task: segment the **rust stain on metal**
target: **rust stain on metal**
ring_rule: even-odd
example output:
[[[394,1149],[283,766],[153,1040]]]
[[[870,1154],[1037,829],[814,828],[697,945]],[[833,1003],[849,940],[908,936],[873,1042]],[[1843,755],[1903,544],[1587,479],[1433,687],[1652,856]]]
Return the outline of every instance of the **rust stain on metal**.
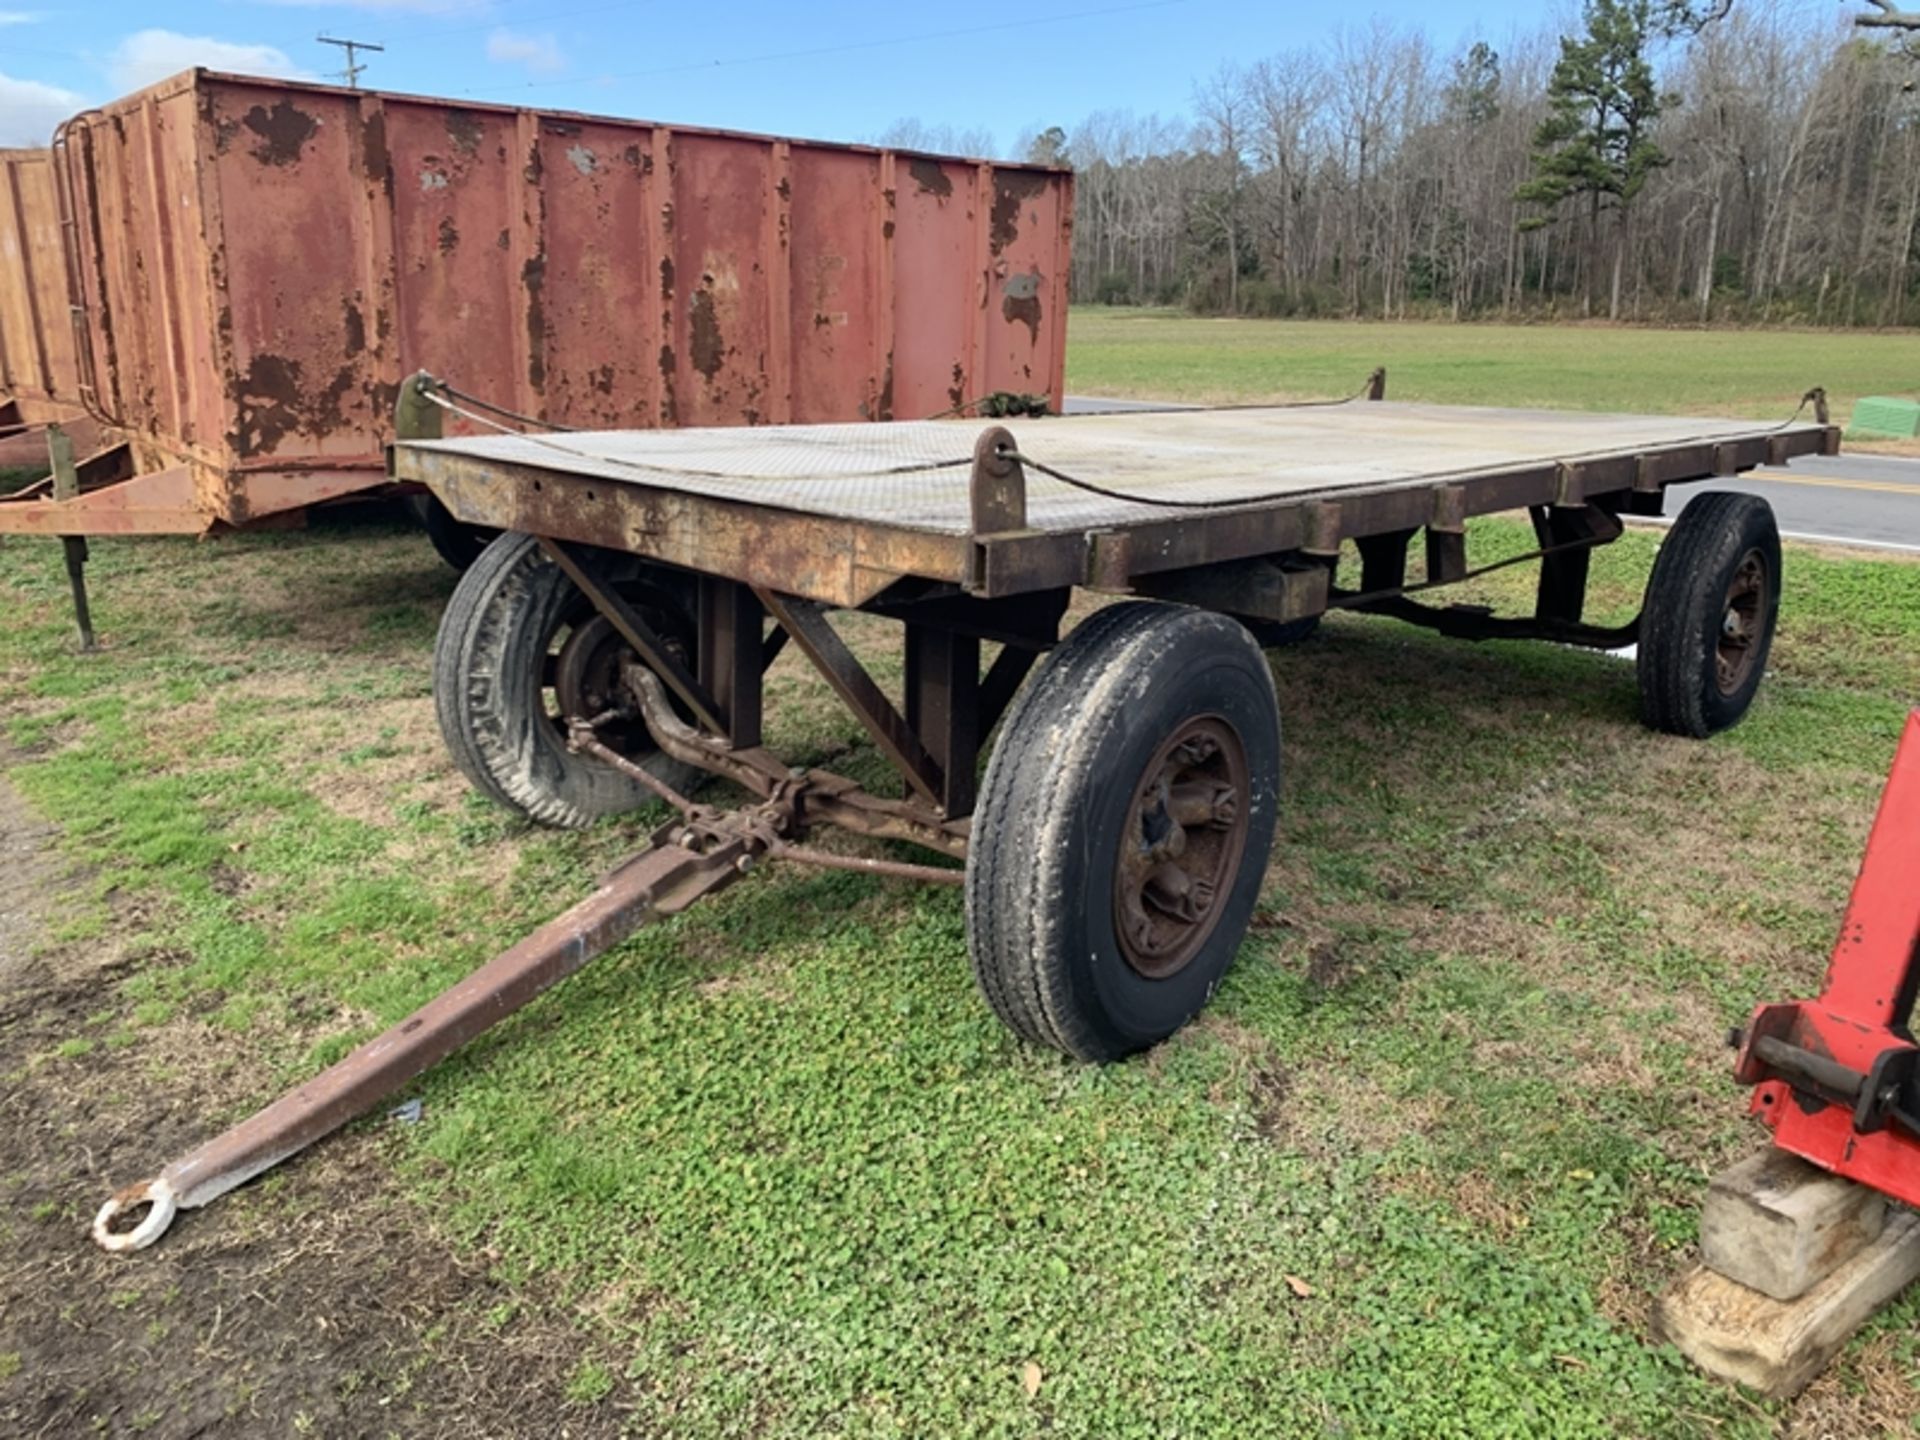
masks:
[[[677,360],[675,352],[670,344],[663,344],[659,350],[658,366],[661,379],[660,420],[663,425],[671,426],[677,422],[677,405],[675,391],[675,380],[677,372]]]
[[[1045,173],[1020,170],[998,170],[994,176],[994,199],[990,216],[990,247],[993,254],[998,255],[1018,238],[1022,205],[1046,193],[1054,179]]]
[[[917,156],[908,160],[909,175],[922,193],[930,194],[943,199],[950,198],[953,192],[952,180],[941,163],[930,158]]]
[[[394,191],[394,178],[387,142],[385,110],[377,110],[368,116],[356,108],[353,121],[360,127],[360,151],[362,168],[367,177],[378,181],[388,202],[392,202]]]
[[[543,300],[547,263],[545,254],[537,254],[528,258],[523,267],[522,279],[527,292],[526,324],[529,344],[528,380],[536,392],[544,390],[546,381],[545,343],[546,333],[546,318]]]
[[[266,165],[286,166],[298,163],[304,146],[318,132],[319,124],[313,117],[295,106],[290,98],[283,98],[269,109],[263,105],[255,105],[248,111],[242,123],[261,138],[251,152],[255,159]]]
[[[300,428],[301,368],[299,362],[276,355],[255,355],[245,376],[236,377],[230,391],[235,407],[235,424],[229,438],[236,453],[243,456],[272,452],[284,437]]]
[[[716,314],[712,284],[713,276],[703,276],[704,284],[695,292],[690,305],[690,351],[693,365],[711,382],[724,363],[726,348]]]
[[[1040,295],[1043,277],[1037,271],[1009,276],[1003,284],[1002,316],[1010,324],[1027,324],[1032,342],[1038,345],[1042,315]]]
[[[360,354],[366,347],[366,329],[363,314],[355,302],[357,296],[342,300],[343,322],[343,331],[345,338],[345,352],[350,357]]]
[[[966,404],[964,366],[957,361],[952,368],[952,382],[946,393],[952,407],[957,410]]]
[[[467,109],[454,108],[447,111],[445,119],[445,127],[448,138],[458,151],[470,157],[477,155],[483,135],[482,123],[475,113]]]
[[[449,256],[457,249],[459,241],[458,231],[452,216],[445,216],[440,220],[437,230],[439,252],[443,256]]]
[[[674,285],[675,273],[672,257],[663,257],[660,262],[660,292],[663,300],[671,300],[674,292]]]

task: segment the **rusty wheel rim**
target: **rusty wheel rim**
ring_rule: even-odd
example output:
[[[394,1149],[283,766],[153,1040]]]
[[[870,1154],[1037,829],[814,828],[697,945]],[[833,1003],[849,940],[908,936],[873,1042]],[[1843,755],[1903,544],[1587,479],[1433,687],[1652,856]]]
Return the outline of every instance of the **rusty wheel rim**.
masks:
[[[1748,551],[1736,569],[1726,592],[1716,647],[1716,681],[1722,695],[1732,695],[1740,690],[1752,674],[1769,606],[1769,579],[1765,560],[1757,549]]]
[[[1224,719],[1211,715],[1192,718],[1177,725],[1146,765],[1126,809],[1115,875],[1114,918],[1120,951],[1132,970],[1149,979],[1166,979],[1186,967],[1204,947],[1225,908],[1245,849],[1251,810],[1246,752],[1238,733]]]

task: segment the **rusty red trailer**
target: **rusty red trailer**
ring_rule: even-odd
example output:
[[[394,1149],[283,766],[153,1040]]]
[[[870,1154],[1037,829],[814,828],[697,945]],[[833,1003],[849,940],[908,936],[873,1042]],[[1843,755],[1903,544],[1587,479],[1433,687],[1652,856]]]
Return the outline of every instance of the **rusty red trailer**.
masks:
[[[1032,394],[1059,406],[1063,381],[1071,174],[1053,169],[251,78],[194,70],[65,123],[47,160],[36,151],[7,166],[15,229],[30,236],[31,267],[0,266],[0,326],[8,396],[78,405],[128,446],[122,460],[83,471],[80,497],[56,502],[44,491],[0,505],[0,532],[72,534],[243,527],[386,483],[381,454],[401,377],[422,366],[445,368],[524,415],[575,428],[643,428],[927,417],[995,391]]]

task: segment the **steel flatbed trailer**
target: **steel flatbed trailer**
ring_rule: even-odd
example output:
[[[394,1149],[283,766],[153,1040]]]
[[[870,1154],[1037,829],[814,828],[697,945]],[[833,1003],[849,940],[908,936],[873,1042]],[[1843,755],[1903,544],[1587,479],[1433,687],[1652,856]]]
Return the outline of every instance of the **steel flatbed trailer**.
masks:
[[[444,616],[434,658],[436,707],[452,756],[478,790],[539,822],[575,826],[662,799],[680,813],[593,895],[307,1085],[107,1203],[94,1234],[112,1249],[149,1244],[179,1207],[202,1204],[324,1135],[648,921],[680,910],[772,859],[963,885],[971,965],[985,1000],[1016,1034],[1091,1061],[1114,1060],[1163,1040],[1203,1006],[1234,957],[1260,892],[1280,797],[1280,725],[1266,646],[1298,639],[1330,608],[1387,615],[1465,638],[1532,638],[1611,649],[1634,642],[1644,724],[1701,738],[1740,719],[1763,677],[1782,590],[1778,531],[1763,499],[1724,492],[1695,500],[1665,535],[1635,621],[1605,628],[1583,618],[1589,558],[1634,516],[1660,515],[1665,487],[1839,449],[1820,391],[1809,392],[1813,422],[1766,423],[1387,403],[1377,373],[1365,397],[1337,404],[725,430],[506,433],[438,439],[444,413],[506,429],[429,375],[408,380],[397,405],[391,477],[428,486],[459,521],[502,532],[464,576]],[[803,652],[901,775],[899,793],[880,795],[839,774],[794,768],[762,744],[763,675],[788,644]],[[1525,511],[1535,526],[1540,574],[1532,614],[1508,616],[1414,598],[1469,577],[1466,531],[1475,517]],[[891,696],[828,622],[837,607],[899,621],[905,683]],[[921,847],[942,865],[810,847],[805,837],[826,825]],[[726,810],[696,801],[694,786],[720,776],[750,797]],[[1117,598],[1061,634],[1076,588]]]

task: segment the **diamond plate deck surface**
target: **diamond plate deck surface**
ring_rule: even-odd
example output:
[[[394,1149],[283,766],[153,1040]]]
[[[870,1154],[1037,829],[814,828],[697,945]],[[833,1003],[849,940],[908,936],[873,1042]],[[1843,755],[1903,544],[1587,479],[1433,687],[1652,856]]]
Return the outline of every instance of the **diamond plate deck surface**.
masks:
[[[1167,502],[1281,504],[1340,491],[1425,484],[1751,437],[1781,430],[1779,423],[1355,401],[1331,406],[1112,413],[1005,422],[1023,454],[1069,476],[1162,503],[1142,504],[1095,495],[1034,471],[1027,473],[1029,525],[1042,531],[1076,531],[1168,517]],[[950,535],[967,535],[971,449],[986,423],[978,419],[912,422],[515,435],[407,442],[401,448],[438,451],[799,512]]]

